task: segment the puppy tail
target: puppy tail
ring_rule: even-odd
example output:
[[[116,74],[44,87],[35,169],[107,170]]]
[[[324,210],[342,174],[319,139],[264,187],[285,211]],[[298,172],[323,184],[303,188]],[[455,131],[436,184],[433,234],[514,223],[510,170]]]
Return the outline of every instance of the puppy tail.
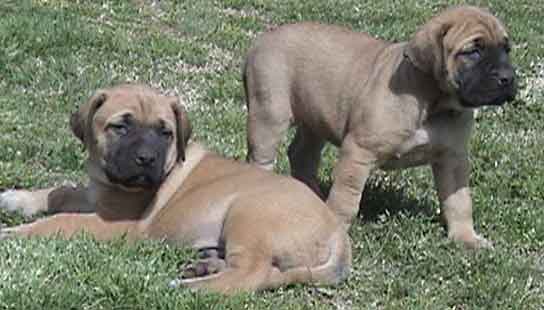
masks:
[[[346,231],[342,228],[339,228],[334,234],[331,241],[331,252],[328,261],[321,265],[310,269],[311,277],[311,281],[318,284],[331,285],[337,284],[346,279],[350,273],[352,261],[351,242],[350,238]]]
[[[339,228],[333,235],[330,242],[331,245],[329,258],[324,264],[313,267],[300,267],[287,270],[282,272],[284,277],[290,279],[284,282],[293,283],[312,283],[320,285],[334,285],[339,283],[346,279],[350,273],[352,260],[351,243],[350,238],[343,228]]]

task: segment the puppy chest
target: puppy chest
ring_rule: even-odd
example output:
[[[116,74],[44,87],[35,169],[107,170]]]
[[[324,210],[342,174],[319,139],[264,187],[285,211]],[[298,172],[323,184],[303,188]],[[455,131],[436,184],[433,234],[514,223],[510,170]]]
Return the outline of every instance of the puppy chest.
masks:
[[[382,169],[387,170],[413,167],[423,165],[429,163],[433,157],[437,156],[438,151],[436,145],[433,145],[429,132],[425,129],[417,129],[411,137],[398,146],[392,156],[381,165]]]

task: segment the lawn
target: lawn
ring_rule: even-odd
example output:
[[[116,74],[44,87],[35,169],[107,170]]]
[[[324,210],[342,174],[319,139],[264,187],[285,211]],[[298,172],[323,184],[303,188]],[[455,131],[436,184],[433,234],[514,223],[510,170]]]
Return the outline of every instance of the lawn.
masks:
[[[518,72],[520,88],[517,99],[502,108],[481,109],[471,143],[472,183],[476,228],[495,243],[495,250],[467,251],[448,241],[436,215],[438,206],[429,167],[374,175],[365,190],[365,212],[351,230],[354,252],[353,270],[348,280],[336,287],[293,286],[274,291],[240,295],[229,298],[167,287],[168,280],[176,275],[178,266],[195,256],[194,252],[153,241],[127,245],[121,240],[101,244],[85,236],[69,241],[47,239],[0,241],[0,309],[456,309],[544,309],[544,107],[544,2],[533,0],[495,0],[470,2],[488,7],[508,25],[513,43],[512,56]],[[0,190],[14,187],[37,188],[61,183],[64,179],[84,183],[82,147],[69,131],[68,115],[96,89],[125,81],[144,82],[184,98],[193,121],[195,138],[225,156],[242,160],[245,156],[245,107],[241,81],[241,62],[253,38],[259,33],[280,24],[305,20],[312,20],[343,25],[386,39],[398,41],[408,39],[417,27],[441,9],[461,1],[293,0],[103,1],[81,0],[2,0],[0,4]],[[330,146],[326,151],[321,178],[327,185],[337,152]],[[22,223],[23,217],[0,212],[0,222],[9,225]],[[288,165],[284,149],[276,169],[280,173],[288,173]]]

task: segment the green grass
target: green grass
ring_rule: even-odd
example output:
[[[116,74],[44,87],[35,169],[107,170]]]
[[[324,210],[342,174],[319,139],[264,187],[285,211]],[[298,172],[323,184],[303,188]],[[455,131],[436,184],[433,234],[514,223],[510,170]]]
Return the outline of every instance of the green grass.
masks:
[[[349,280],[336,287],[323,289],[309,286],[296,286],[269,292],[239,295],[232,298],[168,289],[166,283],[176,275],[177,266],[192,259],[194,252],[151,241],[128,245],[121,241],[98,243],[84,236],[72,241],[44,239],[1,241],[0,246],[0,309],[387,309],[544,309],[544,151],[544,107],[544,3],[532,0],[471,1],[489,7],[506,22],[515,43],[512,55],[519,74],[520,92],[516,101],[500,109],[485,109],[479,114],[472,143],[472,183],[477,230],[495,242],[496,250],[475,252],[463,250],[448,241],[436,217],[437,202],[428,168],[375,174],[366,190],[364,219],[350,231],[354,241],[354,268]],[[137,80],[183,96],[189,106],[196,137],[221,154],[241,160],[245,155],[245,112],[239,66],[254,35],[275,25],[304,20],[314,20],[344,25],[390,40],[407,40],[419,24],[443,8],[461,1],[279,0],[119,1],[5,0],[0,3],[0,188],[25,187],[36,188],[56,184],[65,180],[84,181],[82,148],[68,130],[68,115],[96,89],[120,82]],[[324,183],[330,182],[330,171],[335,159],[335,150],[327,148],[322,175]],[[23,221],[20,216],[0,213],[0,222],[11,225]],[[277,170],[283,174],[289,170],[283,150]]]

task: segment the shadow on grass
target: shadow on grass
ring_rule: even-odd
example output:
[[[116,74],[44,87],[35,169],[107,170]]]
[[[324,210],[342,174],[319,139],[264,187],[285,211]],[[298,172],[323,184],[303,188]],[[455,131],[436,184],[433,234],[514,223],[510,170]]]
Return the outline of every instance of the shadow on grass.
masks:
[[[411,197],[405,190],[397,188],[389,184],[385,184],[377,182],[368,182],[365,186],[359,208],[358,220],[361,222],[376,222],[383,216],[394,216],[398,214],[404,214],[410,217],[421,215],[432,217],[436,216],[435,207],[430,198],[424,197],[418,199]],[[333,183],[327,182],[321,184],[321,191],[327,196]]]
[[[404,190],[386,183],[368,181],[365,187],[359,207],[358,221],[363,222],[376,222],[383,216],[394,216],[398,214],[403,214],[410,217],[420,215],[431,217],[435,216],[435,208],[430,198],[424,197],[417,199],[411,196]],[[0,223],[8,224],[9,226],[23,222],[24,217],[18,214],[8,213],[0,211]],[[332,184],[331,182],[325,182],[320,185],[321,190],[327,198]],[[0,188],[1,193],[8,188]]]

